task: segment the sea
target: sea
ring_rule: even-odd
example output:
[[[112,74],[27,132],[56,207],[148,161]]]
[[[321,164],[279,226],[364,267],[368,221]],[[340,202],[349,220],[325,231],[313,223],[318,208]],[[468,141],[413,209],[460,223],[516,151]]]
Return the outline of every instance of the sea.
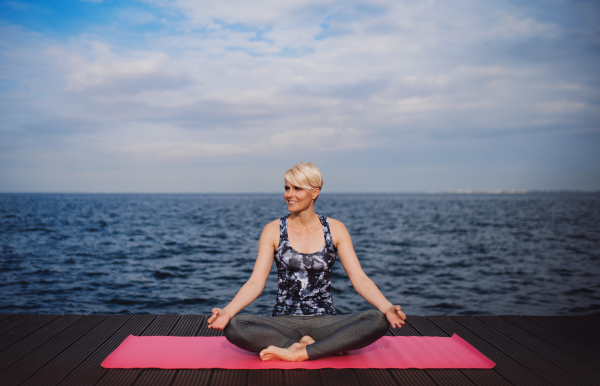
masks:
[[[268,223],[289,213],[282,194],[0,194],[0,313],[105,314],[209,314],[213,307],[223,307],[230,301],[252,273],[262,228]],[[363,269],[392,303],[401,305],[406,315],[489,315],[512,314],[539,315],[600,315],[600,193],[450,194],[331,194],[324,192],[315,204],[317,213],[342,221],[350,232],[356,252]],[[340,262],[335,262],[332,280],[333,303],[341,315],[373,308],[353,288]],[[270,316],[275,300],[277,273],[274,264],[264,292],[242,312]]]

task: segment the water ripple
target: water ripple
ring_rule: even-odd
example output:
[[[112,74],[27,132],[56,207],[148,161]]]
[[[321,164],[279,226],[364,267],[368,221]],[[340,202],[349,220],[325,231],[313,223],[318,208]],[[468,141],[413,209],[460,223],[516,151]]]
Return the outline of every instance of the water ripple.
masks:
[[[70,313],[209,313],[212,307],[226,305],[251,274],[261,231],[265,224],[288,213],[281,195],[192,195],[162,194],[158,195],[0,194],[0,308],[1,312]],[[317,212],[344,222],[352,235],[354,245],[364,269],[392,302],[401,304],[408,314],[600,314],[600,194],[459,195],[381,194],[340,195],[323,193],[317,204]],[[332,291],[335,305],[342,314],[372,308],[354,290],[340,264],[334,266]],[[269,315],[276,295],[276,271],[273,267],[263,293],[245,312]]]

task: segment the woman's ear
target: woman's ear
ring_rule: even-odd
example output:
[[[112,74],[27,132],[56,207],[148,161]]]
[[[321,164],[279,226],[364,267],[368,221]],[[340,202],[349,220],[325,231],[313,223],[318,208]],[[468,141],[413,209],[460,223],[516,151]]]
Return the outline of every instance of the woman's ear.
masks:
[[[312,199],[315,200],[316,200],[320,193],[320,188],[314,188],[312,191]]]

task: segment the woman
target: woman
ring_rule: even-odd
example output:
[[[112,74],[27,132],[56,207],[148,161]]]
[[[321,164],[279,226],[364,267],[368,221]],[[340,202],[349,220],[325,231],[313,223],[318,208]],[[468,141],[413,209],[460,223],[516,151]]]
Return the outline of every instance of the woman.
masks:
[[[265,226],[260,239],[258,253],[252,275],[224,309],[214,308],[207,327],[217,330],[224,330],[226,338],[233,344],[248,351],[259,352],[263,361],[273,360],[296,361],[321,358],[330,355],[364,347],[374,342],[386,333],[390,325],[395,328],[403,325],[406,317],[399,306],[390,303],[363,271],[353,248],[350,236],[342,222],[316,214],[313,208],[323,184],[322,174],[313,163],[299,163],[284,174],[285,186],[284,194],[290,214]],[[378,309],[350,315],[338,315],[332,303],[331,288],[331,270],[337,254],[356,291]],[[263,290],[275,258],[278,269],[278,294],[272,317],[266,317],[237,314],[255,300]]]

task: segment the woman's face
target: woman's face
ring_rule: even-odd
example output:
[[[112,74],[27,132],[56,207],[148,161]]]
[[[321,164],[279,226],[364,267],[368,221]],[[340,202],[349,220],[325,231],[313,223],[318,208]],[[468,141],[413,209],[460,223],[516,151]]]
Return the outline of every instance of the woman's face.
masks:
[[[318,196],[319,189],[315,189],[311,191],[307,191],[299,187],[297,187],[287,182],[286,181],[285,188],[284,197],[288,205],[288,210],[291,212],[298,212],[307,209],[311,204],[314,198]]]

